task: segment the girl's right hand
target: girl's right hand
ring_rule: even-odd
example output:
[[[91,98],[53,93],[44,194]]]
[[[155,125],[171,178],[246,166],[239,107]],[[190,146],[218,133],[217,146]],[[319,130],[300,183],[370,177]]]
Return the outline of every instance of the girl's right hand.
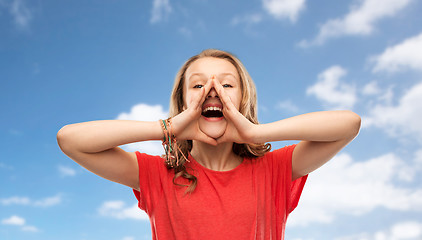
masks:
[[[217,141],[213,138],[210,137],[201,131],[199,127],[199,120],[201,116],[202,110],[202,105],[208,93],[211,89],[212,85],[212,81],[208,80],[206,84],[202,87],[197,95],[193,97],[190,103],[187,103],[187,107],[184,111],[172,118],[172,132],[176,137],[176,139],[183,140],[196,140],[207,143],[213,145],[217,145]]]

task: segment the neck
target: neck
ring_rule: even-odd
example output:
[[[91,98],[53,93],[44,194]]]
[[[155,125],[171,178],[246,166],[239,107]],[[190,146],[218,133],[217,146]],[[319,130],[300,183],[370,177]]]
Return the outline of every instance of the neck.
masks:
[[[236,168],[243,160],[243,158],[233,153],[232,149],[233,143],[222,143],[216,146],[211,145],[201,142],[197,141],[193,141],[193,144],[191,152],[192,157],[200,164],[205,167],[212,170],[219,171],[227,171]]]

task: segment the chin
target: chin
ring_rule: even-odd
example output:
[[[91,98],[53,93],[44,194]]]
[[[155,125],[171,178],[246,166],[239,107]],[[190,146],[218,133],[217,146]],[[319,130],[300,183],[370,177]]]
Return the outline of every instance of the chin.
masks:
[[[200,130],[208,136],[212,138],[216,139],[220,137],[224,134],[225,131],[227,126],[227,122],[224,118],[220,120],[214,120],[214,119],[211,121],[204,118],[201,118],[199,122],[199,126]]]

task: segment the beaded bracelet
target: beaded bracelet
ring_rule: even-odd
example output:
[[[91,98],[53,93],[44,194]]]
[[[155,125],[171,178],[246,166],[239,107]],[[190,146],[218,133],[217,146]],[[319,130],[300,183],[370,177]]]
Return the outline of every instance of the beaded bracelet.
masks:
[[[172,134],[172,127],[171,118],[169,118],[165,120],[160,119],[159,122],[162,127],[164,135],[162,144],[165,152],[165,160],[166,164],[172,167],[177,167],[181,164],[180,157],[183,156],[186,161],[189,161],[185,156],[182,151],[178,146],[176,138],[174,134]],[[180,152],[181,156],[179,154]]]

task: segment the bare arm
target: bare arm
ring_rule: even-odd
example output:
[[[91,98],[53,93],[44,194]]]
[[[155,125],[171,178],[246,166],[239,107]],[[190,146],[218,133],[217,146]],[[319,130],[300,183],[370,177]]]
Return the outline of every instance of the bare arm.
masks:
[[[259,125],[256,132],[258,137],[256,138],[257,142],[279,141],[286,140],[302,140],[296,147],[293,153],[292,168],[293,179],[303,176],[315,170],[324,164],[355,138],[359,131],[361,120],[358,115],[350,111],[326,111],[322,112],[315,112],[301,115],[271,123]]]
[[[223,103],[223,114],[229,121],[227,129],[224,135],[219,138],[217,142],[224,142],[229,141],[241,143],[261,143],[274,141],[293,140],[301,140],[294,150],[292,158],[292,178],[296,179],[309,173],[317,169],[329,160],[357,136],[360,128],[361,118],[356,114],[350,111],[333,111],[315,112],[301,115],[266,124],[261,124],[255,125],[244,117],[236,108],[233,104],[223,88],[220,84],[214,83],[213,85],[216,89]]]
[[[163,140],[163,131],[158,120],[153,122],[148,122],[124,120],[109,120],[86,122],[68,125],[64,126],[57,134],[58,143],[63,152],[80,165],[92,172],[104,178],[130,187],[139,190],[139,169],[135,153],[130,153],[123,150],[117,146],[129,143],[153,140]],[[205,92],[210,90],[211,84],[207,83],[202,90],[202,93],[193,98],[190,106],[184,111],[173,118],[175,125],[179,127],[178,131],[174,130],[179,140],[197,140],[216,145],[216,140],[211,138],[200,131],[197,121],[201,115],[202,110],[201,106],[206,96]]]
[[[57,134],[57,140],[59,145],[63,152],[80,165],[92,172],[102,177],[112,181],[117,182],[135,189],[139,189],[138,166],[135,153],[130,153],[123,150],[117,146],[129,143],[150,140],[160,140],[164,136],[159,122],[147,122],[124,120],[104,120],[102,121],[96,121],[73,124],[64,126]]]

